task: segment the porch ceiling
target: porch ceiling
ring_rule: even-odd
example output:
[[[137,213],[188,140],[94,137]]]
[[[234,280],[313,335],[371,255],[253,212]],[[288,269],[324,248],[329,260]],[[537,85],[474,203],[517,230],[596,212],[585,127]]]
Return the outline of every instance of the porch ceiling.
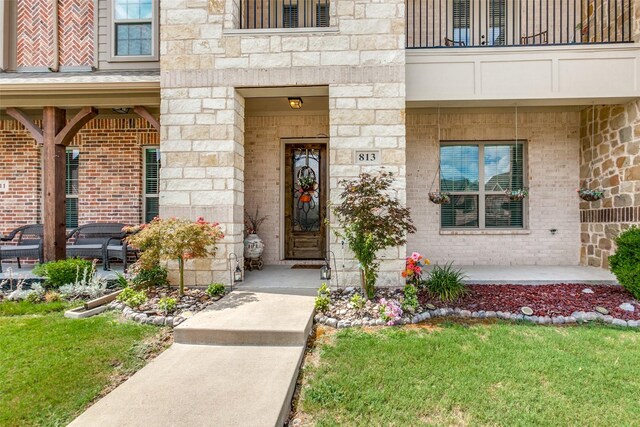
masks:
[[[287,97],[278,97],[246,98],[245,107],[246,114],[258,116],[263,115],[292,115],[319,114],[328,114],[329,110],[328,97],[324,96],[300,96],[303,101],[303,108],[296,110],[291,109]]]

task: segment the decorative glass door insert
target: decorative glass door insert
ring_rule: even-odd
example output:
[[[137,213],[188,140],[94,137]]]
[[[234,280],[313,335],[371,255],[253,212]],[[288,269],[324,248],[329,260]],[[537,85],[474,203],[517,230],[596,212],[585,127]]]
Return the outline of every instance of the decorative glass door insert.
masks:
[[[286,199],[285,205],[286,247],[286,257],[292,259],[321,259],[323,256],[325,240],[324,235],[325,199],[325,146],[321,144],[313,144],[295,145],[286,145],[285,189]]]

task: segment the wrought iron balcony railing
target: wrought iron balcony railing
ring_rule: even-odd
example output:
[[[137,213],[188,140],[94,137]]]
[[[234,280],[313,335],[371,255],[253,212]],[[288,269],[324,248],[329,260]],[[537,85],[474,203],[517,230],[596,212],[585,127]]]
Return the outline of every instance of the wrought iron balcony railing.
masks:
[[[238,0],[240,5],[240,17],[239,28],[244,29],[260,29],[293,28],[318,27],[328,27],[330,23],[329,10],[330,0]]]
[[[492,46],[527,46],[632,42],[632,0],[406,0],[406,42],[407,48],[470,47]]]

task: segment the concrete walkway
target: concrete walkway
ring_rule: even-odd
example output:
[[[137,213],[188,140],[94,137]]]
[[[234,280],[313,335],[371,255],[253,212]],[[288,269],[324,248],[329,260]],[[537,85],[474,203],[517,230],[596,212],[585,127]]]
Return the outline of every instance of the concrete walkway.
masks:
[[[304,353],[307,337],[311,329],[314,309],[314,298],[305,296],[287,295],[234,291],[207,310],[196,314],[175,329],[175,344],[72,422],[72,426],[282,426],[288,414],[300,364]]]

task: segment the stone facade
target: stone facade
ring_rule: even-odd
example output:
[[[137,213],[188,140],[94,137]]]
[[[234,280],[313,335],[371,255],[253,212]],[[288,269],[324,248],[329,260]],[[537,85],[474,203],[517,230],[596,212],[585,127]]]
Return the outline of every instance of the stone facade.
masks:
[[[142,183],[143,159],[142,146],[158,146],[159,134],[142,119],[129,118],[125,119],[98,118],[87,124],[72,141],[69,148],[78,149],[80,154],[79,171],[78,219],[80,224],[95,222],[119,222],[138,225],[143,219]],[[0,233],[5,233],[22,225],[42,222],[41,149],[23,126],[12,120],[0,120],[0,160],[4,166],[0,169],[0,181],[9,181],[9,192],[0,194]]]
[[[366,148],[380,150],[384,165],[398,175],[398,190],[401,200],[405,199],[404,161],[405,137],[404,122],[405,98],[404,1],[345,0],[330,3],[331,28],[325,29],[289,29],[274,33],[237,29],[239,9],[236,0],[218,1],[195,0],[187,2],[161,2],[161,65],[162,104],[161,108],[163,167],[161,175],[161,214],[191,217],[201,215],[221,223],[226,235],[216,259],[190,262],[187,283],[205,283],[211,280],[228,281],[227,256],[232,252],[241,255],[245,190],[244,101],[235,89],[246,87],[291,86],[328,86],[330,155],[330,198],[335,198],[340,179],[353,177],[366,168],[353,163],[355,149]],[[379,284],[396,283],[404,263],[404,247],[385,255]],[[358,274],[355,262],[348,265],[350,279],[357,280]],[[340,244],[332,236],[331,249],[338,251]]]
[[[634,224],[640,224],[640,101],[635,101],[625,105],[597,106],[584,110],[581,115],[581,188],[604,189],[604,198],[596,202],[581,202],[582,235],[581,262],[592,266],[608,268],[608,258],[615,250],[614,238],[623,230]]]
[[[539,108],[532,111],[523,110],[519,113],[518,138],[526,140],[526,173],[530,194],[525,203],[525,214],[528,224],[523,230],[481,230],[453,231],[440,229],[440,207],[430,202],[428,196],[430,186],[438,169],[438,110],[409,110],[407,118],[407,202],[418,231],[409,237],[407,249],[419,251],[432,261],[437,263],[454,262],[458,265],[577,265],[579,261],[579,199],[575,192],[579,179],[580,115],[576,112]],[[494,141],[515,139],[515,113],[513,109],[476,110],[468,112],[442,109],[440,115],[440,141]]]

